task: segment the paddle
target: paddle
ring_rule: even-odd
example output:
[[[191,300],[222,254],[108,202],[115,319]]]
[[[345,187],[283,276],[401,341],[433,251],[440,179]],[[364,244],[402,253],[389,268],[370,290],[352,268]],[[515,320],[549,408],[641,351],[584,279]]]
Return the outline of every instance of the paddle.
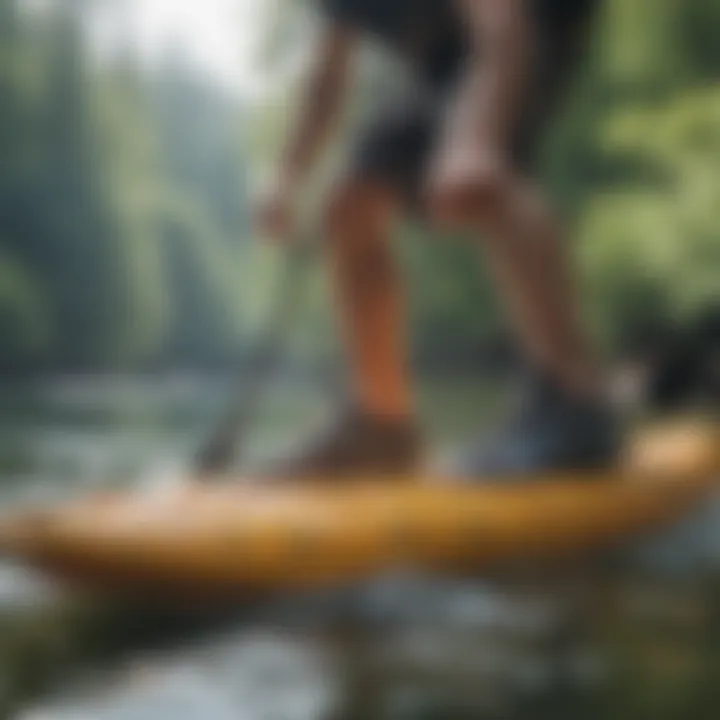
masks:
[[[289,244],[281,260],[273,303],[260,335],[247,363],[243,368],[232,392],[228,408],[195,455],[194,469],[201,476],[217,475],[228,470],[240,456],[248,430],[256,418],[274,374],[282,352],[283,341],[290,329],[301,293],[303,277],[306,263],[311,254],[310,242],[298,239]]]

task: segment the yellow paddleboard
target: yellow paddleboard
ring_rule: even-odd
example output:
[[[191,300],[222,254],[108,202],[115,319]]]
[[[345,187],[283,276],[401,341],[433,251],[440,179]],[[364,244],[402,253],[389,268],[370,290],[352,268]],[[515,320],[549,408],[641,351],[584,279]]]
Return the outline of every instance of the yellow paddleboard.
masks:
[[[356,579],[398,566],[437,570],[479,572],[508,563],[579,554],[611,545],[676,519],[711,492],[720,473],[717,426],[687,421],[643,429],[629,444],[625,457],[614,471],[590,477],[570,474],[496,486],[451,484],[430,477],[407,481],[373,478],[335,486],[329,481],[296,486],[243,483],[204,483],[164,492],[129,492],[94,497],[45,512],[8,518],[0,527],[0,551],[90,588],[228,600],[255,591],[299,589]]]

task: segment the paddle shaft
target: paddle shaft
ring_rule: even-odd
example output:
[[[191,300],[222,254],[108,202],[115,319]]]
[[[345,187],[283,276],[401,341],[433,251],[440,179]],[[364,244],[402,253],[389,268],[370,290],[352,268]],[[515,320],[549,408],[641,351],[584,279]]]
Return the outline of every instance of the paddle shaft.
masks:
[[[241,456],[244,443],[249,429],[256,419],[276,370],[282,353],[283,342],[291,328],[299,303],[305,266],[310,253],[309,243],[296,239],[290,244],[281,260],[274,300],[260,337],[247,363],[244,363],[232,394],[228,408],[196,454],[194,466],[196,471],[203,477],[224,472]]]

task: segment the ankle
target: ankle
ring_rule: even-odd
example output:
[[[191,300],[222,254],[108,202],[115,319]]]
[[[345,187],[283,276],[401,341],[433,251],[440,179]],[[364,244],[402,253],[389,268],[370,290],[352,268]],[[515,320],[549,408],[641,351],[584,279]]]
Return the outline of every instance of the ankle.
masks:
[[[578,362],[549,365],[538,368],[538,374],[569,398],[582,402],[591,404],[603,402],[605,395],[605,383],[601,372],[598,366],[588,360],[582,360]]]
[[[555,394],[566,399],[566,401],[574,405],[593,406],[599,406],[607,404],[607,396],[601,374],[593,368],[589,368],[585,366],[577,369],[547,370],[540,369],[535,375],[541,385],[554,389]]]
[[[392,402],[385,398],[376,399],[362,398],[355,404],[359,411],[365,416],[384,423],[401,425],[410,423],[413,421],[415,414],[410,403],[406,401],[397,402]]]
[[[599,404],[605,401],[605,388],[600,374],[593,371],[583,371],[576,374],[569,374],[560,380],[562,387],[568,395],[580,401],[592,404]]]

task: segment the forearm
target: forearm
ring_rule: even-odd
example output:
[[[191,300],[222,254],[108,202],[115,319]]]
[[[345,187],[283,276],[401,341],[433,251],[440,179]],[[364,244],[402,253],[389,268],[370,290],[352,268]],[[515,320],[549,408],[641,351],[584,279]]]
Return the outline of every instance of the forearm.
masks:
[[[326,144],[340,114],[347,89],[352,40],[344,30],[332,29],[327,33],[313,61],[301,95],[300,108],[281,157],[281,171],[289,182],[301,182]]]
[[[448,118],[452,132],[489,135],[494,142],[506,142],[517,120],[523,96],[527,89],[527,82],[533,54],[533,29],[528,0],[459,0],[459,8],[470,37],[471,52]]]

